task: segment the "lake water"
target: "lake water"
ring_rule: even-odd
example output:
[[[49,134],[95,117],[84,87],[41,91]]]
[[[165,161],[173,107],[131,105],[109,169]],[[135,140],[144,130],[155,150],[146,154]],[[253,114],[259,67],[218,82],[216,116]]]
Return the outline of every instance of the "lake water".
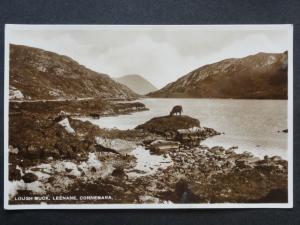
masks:
[[[226,148],[234,146],[238,146],[237,152],[248,151],[257,156],[262,157],[265,155],[279,155],[287,160],[288,138],[288,134],[276,131],[280,130],[287,129],[287,100],[247,100],[225,99],[160,99],[146,98],[139,101],[144,103],[150,110],[131,114],[112,117],[104,117],[99,119],[81,118],[87,120],[103,128],[132,129],[138,125],[143,123],[154,117],[167,115],[174,105],[183,105],[183,114],[199,119],[202,126],[210,127],[225,134],[207,139],[200,144],[211,147],[216,146],[222,146]]]

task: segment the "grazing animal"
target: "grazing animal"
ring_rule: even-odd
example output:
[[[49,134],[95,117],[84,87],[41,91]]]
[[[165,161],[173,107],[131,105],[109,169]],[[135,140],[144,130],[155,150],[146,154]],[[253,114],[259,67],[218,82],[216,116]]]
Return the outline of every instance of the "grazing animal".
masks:
[[[175,106],[174,106],[170,113],[170,116],[173,116],[175,113],[175,116],[178,112],[180,116],[183,111],[182,106],[181,105],[177,105]]]

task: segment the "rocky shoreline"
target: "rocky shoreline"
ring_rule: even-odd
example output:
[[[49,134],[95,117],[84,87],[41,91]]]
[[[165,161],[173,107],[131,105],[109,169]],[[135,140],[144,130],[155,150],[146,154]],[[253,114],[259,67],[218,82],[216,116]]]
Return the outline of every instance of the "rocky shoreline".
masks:
[[[200,121],[187,116],[167,116],[155,118],[142,124],[131,130],[104,129],[90,123],[74,119],[75,116],[110,116],[135,112],[148,109],[140,102],[115,102],[96,99],[82,101],[52,102],[16,102],[10,103],[9,165],[10,199],[10,204],[60,204],[83,203],[97,204],[106,203],[224,203],[229,202],[236,203],[271,202],[287,202],[287,161],[275,156],[262,159],[255,157],[247,152],[240,154],[236,153],[233,148],[228,149],[218,146],[211,148],[201,145],[201,140],[221,134],[213,129],[200,126]],[[41,197],[40,200],[29,199],[25,200],[23,196],[30,196]],[[282,193],[280,200],[271,196],[276,192]],[[58,201],[55,196],[76,196],[71,199],[60,198]],[[100,198],[82,198],[82,196],[111,196]]]

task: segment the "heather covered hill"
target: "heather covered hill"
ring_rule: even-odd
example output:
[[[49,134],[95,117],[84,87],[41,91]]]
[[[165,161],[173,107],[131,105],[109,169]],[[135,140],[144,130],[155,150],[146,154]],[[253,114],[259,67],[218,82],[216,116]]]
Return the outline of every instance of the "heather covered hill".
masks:
[[[137,97],[137,94],[132,91],[127,87],[115,81],[105,74],[98,73],[87,68],[68,57],[40,49],[24,46],[10,44],[10,97],[14,99],[44,99],[79,98],[92,98],[96,97],[101,98],[120,98],[125,99]]]
[[[288,78],[287,74],[288,66],[288,52],[282,53],[260,53],[242,58],[227,59],[216,63],[203,66],[191,72],[157,91],[149,93],[148,96],[153,97],[178,98],[225,98],[248,99],[287,99],[287,82]]]
[[[120,83],[125,85],[135,92],[139,94],[144,95],[150,92],[156,91],[157,89],[154,85],[140,75],[126,75],[119,78],[116,78],[116,82],[117,81]]]

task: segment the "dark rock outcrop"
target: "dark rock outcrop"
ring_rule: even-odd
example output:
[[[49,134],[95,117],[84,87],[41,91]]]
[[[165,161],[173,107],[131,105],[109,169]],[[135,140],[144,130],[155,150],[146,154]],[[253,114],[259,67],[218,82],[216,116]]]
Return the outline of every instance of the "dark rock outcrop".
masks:
[[[89,147],[96,144],[94,138],[82,140],[75,135],[70,134],[64,127],[54,120],[54,117],[45,119],[40,116],[35,114],[30,115],[25,115],[11,116],[9,121],[10,125],[10,145],[17,147],[19,150],[17,159],[18,158],[34,160],[42,160],[52,156],[55,159],[72,158],[76,158],[78,154],[87,156]],[[68,119],[72,124],[72,119]],[[83,124],[85,123],[79,121]]]
[[[263,159],[258,158],[246,152],[238,154],[231,149],[225,149],[221,147],[208,148],[198,147],[184,149],[173,152],[168,152],[174,163],[173,166],[168,168],[162,172],[167,178],[157,174],[152,178],[156,180],[157,184],[168,184],[169,190],[160,192],[160,197],[165,200],[169,200],[175,203],[192,203],[196,200],[198,202],[209,202],[213,203],[236,202],[244,203],[251,202],[261,202],[265,199],[265,202],[284,202],[288,201],[283,197],[277,196],[271,196],[274,190],[281,190],[286,193],[288,181],[287,183],[288,162],[278,157],[266,157]]]
[[[14,166],[10,165],[9,168],[9,180],[21,180],[21,178],[22,178],[20,169],[17,169],[16,166]]]
[[[32,173],[26,173],[22,178],[25,183],[31,183],[37,180],[38,180],[38,179],[37,175],[36,175]]]
[[[150,120],[143,124],[136,127],[135,129],[141,130],[160,135],[164,137],[168,140],[178,141],[182,144],[189,146],[195,146],[199,145],[200,141],[212,136],[221,134],[212,128],[200,127],[200,121],[194,118],[187,116],[165,116],[163,117],[157,117]],[[165,141],[160,147],[156,146],[157,147],[154,149],[165,148]],[[159,145],[157,142],[156,145]],[[150,144],[150,148],[152,147]]]
[[[165,116],[161,117],[157,117],[150,120],[143,124],[136,127],[135,129],[139,129],[153,133],[156,133],[162,135],[166,135],[169,133],[176,133],[177,130],[182,129],[187,129],[195,127],[200,127],[200,123],[199,120],[192,118],[188,116]]]
[[[175,135],[175,140],[180,142],[188,146],[197,146],[201,140],[205,140],[206,138],[211,137],[216,135],[220,135],[220,133],[211,128],[203,127],[192,127],[194,128],[184,129],[178,129]]]
[[[154,140],[156,141],[151,142],[149,146],[149,150],[150,149],[152,153],[159,154],[163,154],[168,152],[174,150],[178,149],[180,145],[180,142],[174,141],[158,140]]]

